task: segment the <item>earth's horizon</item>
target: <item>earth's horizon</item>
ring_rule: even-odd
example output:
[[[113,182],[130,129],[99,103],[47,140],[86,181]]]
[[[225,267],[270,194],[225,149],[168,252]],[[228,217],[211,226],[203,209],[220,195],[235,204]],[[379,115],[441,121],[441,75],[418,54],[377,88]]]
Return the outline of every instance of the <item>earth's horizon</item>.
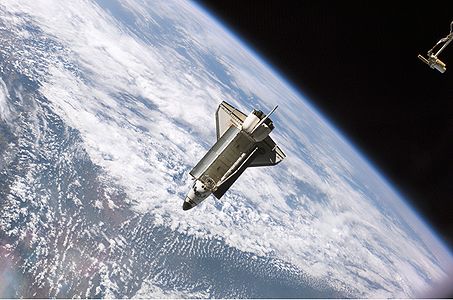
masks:
[[[0,297],[13,298],[83,297],[148,298],[345,298],[411,298],[429,295],[452,278],[453,258],[449,249],[367,159],[314,108],[310,102],[281,75],[199,5],[190,2],[130,0],[118,1],[96,0],[18,2],[5,0],[0,5],[0,222]],[[182,212],[181,205],[191,183],[189,171],[215,141],[215,110],[223,100],[248,113],[253,107],[267,111],[278,103],[279,109],[273,118],[276,128],[271,135],[288,157],[276,167],[248,169],[220,201],[211,197],[190,211]]]

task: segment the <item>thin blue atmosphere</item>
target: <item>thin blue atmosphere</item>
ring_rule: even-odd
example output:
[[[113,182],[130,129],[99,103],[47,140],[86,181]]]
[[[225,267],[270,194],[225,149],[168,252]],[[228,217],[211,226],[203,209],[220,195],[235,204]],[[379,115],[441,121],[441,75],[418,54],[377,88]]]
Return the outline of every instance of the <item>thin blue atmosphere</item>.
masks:
[[[290,90],[300,98],[304,100],[304,105],[306,106],[318,116],[334,133],[337,136],[344,141],[357,156],[361,158],[361,159],[388,188],[392,190],[406,207],[416,216],[417,220],[427,227],[429,231],[444,248],[449,254],[453,260],[453,252],[448,247],[443,240],[435,230],[417,209],[412,206],[406,196],[403,196],[401,192],[390,182],[377,165],[368,158],[350,139],[347,134],[338,129],[316,106],[313,101],[309,100],[305,94],[293,83],[280,72],[277,67],[273,66],[265,60],[260,53],[220,20],[213,12],[194,1],[194,5],[226,32],[233,39],[246,49],[271,72],[278,78],[288,86]]]

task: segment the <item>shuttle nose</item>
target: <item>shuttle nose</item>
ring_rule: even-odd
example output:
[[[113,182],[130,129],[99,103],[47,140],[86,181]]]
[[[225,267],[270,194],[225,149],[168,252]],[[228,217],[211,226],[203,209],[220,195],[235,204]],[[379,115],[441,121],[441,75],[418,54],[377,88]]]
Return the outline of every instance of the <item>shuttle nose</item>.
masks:
[[[185,201],[184,200],[183,206],[183,210],[185,211],[191,209],[193,207],[189,202]]]

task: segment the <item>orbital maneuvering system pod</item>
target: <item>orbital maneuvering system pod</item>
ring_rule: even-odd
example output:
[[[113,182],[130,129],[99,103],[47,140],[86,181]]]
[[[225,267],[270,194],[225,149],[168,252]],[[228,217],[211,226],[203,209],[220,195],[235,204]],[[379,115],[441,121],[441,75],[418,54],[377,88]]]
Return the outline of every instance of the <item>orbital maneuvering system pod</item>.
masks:
[[[253,110],[248,116],[243,113],[226,102],[222,102],[219,106],[216,113],[216,121],[217,141],[206,154],[191,171],[190,174],[195,181],[188,193],[183,204],[183,210],[187,210],[197,205],[205,199],[212,193],[219,200],[231,186],[248,167],[271,166],[278,164],[285,158],[285,154],[276,144],[269,135],[274,128],[273,123],[269,117],[276,110],[277,106],[267,115],[258,110]]]
[[[446,72],[446,64],[441,61],[438,57],[440,54],[448,45],[453,39],[453,20],[450,25],[450,33],[445,37],[439,40],[434,46],[434,47],[427,52],[427,58],[426,58],[419,54],[418,57],[421,60],[425,63],[429,65],[431,68],[436,69],[442,73]],[[439,50],[438,51],[434,53],[435,49],[439,47],[440,46]]]

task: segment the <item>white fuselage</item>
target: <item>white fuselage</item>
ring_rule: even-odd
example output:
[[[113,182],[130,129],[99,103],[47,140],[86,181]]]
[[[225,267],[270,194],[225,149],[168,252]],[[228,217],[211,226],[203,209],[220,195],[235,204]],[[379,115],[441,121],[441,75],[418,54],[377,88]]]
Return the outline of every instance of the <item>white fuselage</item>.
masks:
[[[224,182],[232,176],[242,167],[244,163],[256,149],[256,144],[260,142],[266,138],[272,130],[268,125],[263,122],[264,115],[261,119],[253,111],[244,121],[243,124],[236,126],[232,125],[218,140],[194,168],[191,173],[195,180],[184,201],[183,209],[187,210],[197,205],[209,196],[213,192]]]

